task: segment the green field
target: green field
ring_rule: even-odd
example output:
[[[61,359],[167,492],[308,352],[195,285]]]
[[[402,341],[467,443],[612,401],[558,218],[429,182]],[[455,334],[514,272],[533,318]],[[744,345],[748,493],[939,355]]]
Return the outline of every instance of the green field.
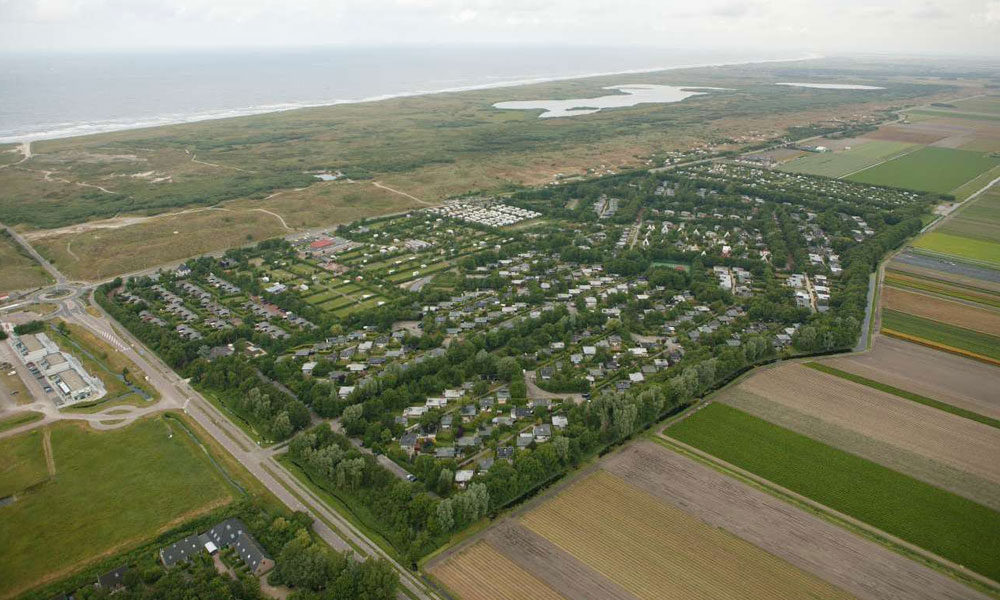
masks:
[[[10,505],[0,508],[0,597],[7,596],[30,585],[59,578],[99,555],[124,549],[152,536],[163,529],[230,501],[236,493],[204,452],[176,422],[162,416],[143,420],[126,428],[100,433],[78,424],[63,423],[50,428],[56,474],[46,483],[31,490]],[[11,460],[10,449],[3,446],[2,465]],[[35,432],[14,439],[39,435]]]
[[[1000,241],[992,242],[939,231],[933,231],[916,240],[913,246],[933,252],[945,254],[967,259],[973,261],[978,261],[1000,265]]]
[[[940,193],[946,193],[951,191],[984,172],[1000,164],[1000,158],[993,158],[984,153],[933,147],[926,147],[919,150],[851,175],[848,179],[857,182]]]
[[[0,419],[0,432],[1,432],[43,419],[44,414],[32,411],[28,411],[6,416]],[[2,492],[0,492],[0,496],[3,496]]]
[[[722,404],[713,403],[666,430],[668,435],[838,511],[853,517],[995,580],[1000,579],[1000,514],[973,502],[853,455],[836,449]]]
[[[33,259],[7,234],[6,230],[0,230],[0,281],[0,292],[39,287],[51,283],[52,279],[44,269]]]
[[[927,340],[965,350],[1000,360],[1000,337],[974,331],[884,308],[882,316],[882,324],[883,328],[918,337]]]
[[[43,433],[38,429],[10,438],[0,440],[0,458],[0,499],[20,492],[47,479],[48,475],[42,441]],[[0,521],[4,520],[4,509],[0,508]],[[4,527],[0,522],[0,532]]]
[[[872,140],[845,151],[825,153],[812,153],[781,165],[780,170],[791,172],[811,174],[835,178],[844,176],[915,148],[914,144],[897,142]]]

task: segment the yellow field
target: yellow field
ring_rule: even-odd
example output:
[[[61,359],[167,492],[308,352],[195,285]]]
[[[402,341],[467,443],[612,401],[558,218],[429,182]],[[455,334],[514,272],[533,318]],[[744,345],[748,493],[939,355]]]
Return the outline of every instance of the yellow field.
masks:
[[[852,598],[849,594],[734,536],[708,525],[684,511],[662,502],[607,472],[597,472],[567,489],[522,517],[523,524],[642,600],[719,600],[757,598]]]
[[[449,589],[463,600],[527,599],[538,600],[563,600],[563,597],[541,581],[525,571],[483,541],[478,541],[467,549],[437,566],[431,569],[431,573]]]

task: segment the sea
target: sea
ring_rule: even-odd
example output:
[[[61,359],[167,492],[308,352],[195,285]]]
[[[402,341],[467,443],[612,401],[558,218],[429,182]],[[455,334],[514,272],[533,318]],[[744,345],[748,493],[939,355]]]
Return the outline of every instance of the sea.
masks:
[[[367,101],[438,92],[498,87],[597,75],[634,73],[686,67],[797,59],[805,56],[729,51],[701,51],[669,48],[535,47],[346,47],[95,53],[26,53],[0,54],[0,143],[21,142],[287,110],[305,107]]]

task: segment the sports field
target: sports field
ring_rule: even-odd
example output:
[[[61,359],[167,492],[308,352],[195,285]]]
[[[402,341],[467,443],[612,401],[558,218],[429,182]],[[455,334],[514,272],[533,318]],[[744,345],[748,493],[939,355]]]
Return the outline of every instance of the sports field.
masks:
[[[813,500],[919,546],[995,580],[1000,576],[1000,514],[979,504],[757,418],[729,406],[713,403],[666,430],[666,434]]]
[[[871,140],[852,147],[848,150],[824,153],[811,153],[782,165],[780,170],[791,172],[811,174],[836,178],[852,173],[893,157],[915,149],[917,145],[901,142]]]
[[[892,310],[886,309],[882,312],[882,329],[897,332],[991,358],[995,360],[1000,360],[1000,337],[987,334]]]
[[[940,193],[948,193],[961,185],[1000,164],[1000,158],[990,157],[987,153],[934,147],[927,147],[851,175],[847,179],[858,182]]]
[[[97,557],[122,550],[190,518],[230,502],[236,493],[204,452],[177,423],[163,416],[140,421],[124,429],[97,432],[77,423],[62,423],[51,427],[52,475],[45,484],[24,492],[13,504],[0,508],[0,597],[11,597],[27,587],[60,578]],[[13,450],[5,445],[0,465],[14,459]],[[42,436],[41,432],[33,432],[13,439]],[[38,472],[36,454],[34,471]]]

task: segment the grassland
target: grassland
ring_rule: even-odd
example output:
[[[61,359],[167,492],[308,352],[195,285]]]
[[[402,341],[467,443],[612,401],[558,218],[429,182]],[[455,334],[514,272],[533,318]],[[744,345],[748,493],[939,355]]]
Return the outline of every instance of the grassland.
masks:
[[[0,230],[0,281],[0,292],[39,287],[50,283],[52,279],[45,270],[20,247],[9,235],[6,230]]]
[[[995,580],[1000,576],[1000,514],[964,498],[929,485],[843,451],[838,450],[725,405],[714,403],[666,430],[668,435],[829,507],[919,546]]]
[[[839,152],[819,153],[812,153],[781,165],[781,170],[790,172],[811,174],[835,178],[850,174],[885,160],[916,149],[914,144],[899,142],[872,140]]]
[[[196,515],[230,502],[236,493],[200,447],[175,423],[164,417],[146,419],[119,430],[98,433],[78,424],[63,423],[50,428],[55,475],[44,484],[27,491],[14,503],[0,509],[0,597],[9,597],[30,586],[59,578],[91,560],[129,547]]]
[[[940,193],[947,193],[1000,164],[1000,158],[995,158],[983,153],[945,148],[927,147],[851,175],[847,179],[863,183],[888,186]]]
[[[0,499],[19,493],[43,482],[49,477],[43,443],[43,432],[36,430],[21,435],[0,440],[0,457],[4,458],[0,466]],[[0,508],[0,517],[5,516]]]
[[[42,413],[31,411],[26,411],[7,415],[0,417],[0,432],[6,431],[24,425],[40,420],[43,416]]]
[[[995,360],[1000,360],[1000,337],[994,336],[887,309],[882,312],[882,326],[883,330],[901,333],[946,346],[963,350]]]
[[[777,598],[781,597],[850,598],[846,593],[731,534],[709,526],[681,510],[663,502],[610,474],[600,471],[562,491],[521,518],[524,525],[641,599],[648,600],[667,598]]]

